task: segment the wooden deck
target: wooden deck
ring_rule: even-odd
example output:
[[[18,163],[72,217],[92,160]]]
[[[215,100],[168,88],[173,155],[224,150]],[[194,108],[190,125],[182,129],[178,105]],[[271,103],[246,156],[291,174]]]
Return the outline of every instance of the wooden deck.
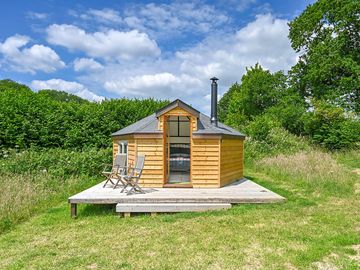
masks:
[[[209,205],[213,204],[215,210],[222,207],[220,205],[247,203],[270,203],[283,202],[285,198],[247,179],[243,179],[229,185],[221,188],[202,189],[184,188],[144,188],[147,194],[138,194],[128,195],[125,193],[120,193],[121,188],[114,189],[110,187],[103,188],[103,183],[98,184],[69,198],[68,201],[71,205],[71,213],[74,218],[76,215],[76,205],[80,203],[85,204],[118,204],[117,209],[121,210],[117,212],[143,212],[144,209],[153,209],[146,212],[165,212],[160,209],[167,209],[166,212],[172,212],[170,206],[174,205],[177,212],[181,212],[181,205],[184,205],[184,211],[191,211],[192,207],[197,211],[201,211],[201,207],[194,207],[197,205],[204,205],[204,210],[210,210]],[[159,206],[162,205],[157,211],[155,206]],[[123,211],[121,209],[131,209],[129,210]],[[168,203],[167,207],[163,206]]]

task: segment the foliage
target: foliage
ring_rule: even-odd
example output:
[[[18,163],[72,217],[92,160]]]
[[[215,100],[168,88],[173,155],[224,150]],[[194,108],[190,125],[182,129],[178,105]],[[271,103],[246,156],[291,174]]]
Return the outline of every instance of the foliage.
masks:
[[[70,176],[78,176],[82,175],[87,176],[97,176],[101,170],[104,163],[111,163],[112,159],[111,148],[104,149],[90,148],[84,149],[84,151],[74,151],[66,149],[53,148],[55,149],[30,149],[17,153],[14,151],[3,150],[4,159],[1,159],[0,173],[5,173],[24,174],[28,173],[33,174],[43,173],[50,174],[61,180]]]
[[[73,102],[84,103],[88,103],[89,101],[75,95],[67,93],[67,92],[55,90],[45,89],[44,90],[40,90],[38,93],[39,96],[43,96],[48,97],[53,100],[61,101],[66,102]]]
[[[290,154],[295,153],[299,151],[306,150],[311,150],[312,148],[306,138],[297,136],[292,134],[283,128],[278,126],[272,127],[268,126],[263,128],[259,124],[264,121],[265,125],[269,124],[272,121],[266,122],[266,118],[254,121],[255,123],[248,128],[253,130],[248,132],[256,133],[255,138],[251,136],[248,136],[245,142],[245,152],[244,156],[245,158],[246,166],[264,157],[277,155],[282,153],[285,154]],[[260,128],[256,130],[255,126]],[[262,137],[258,137],[257,133]]]
[[[42,147],[57,147],[73,149],[81,149],[85,147],[108,147],[112,144],[110,134],[152,113],[168,103],[168,101],[159,101],[152,99],[123,99],[106,100],[100,103],[96,103],[79,100],[70,95],[47,90],[44,92],[34,93],[27,87],[8,80],[0,81],[0,147],[5,148],[12,148],[16,147],[23,149],[35,146]]]
[[[347,113],[343,108],[332,105],[322,101],[316,101],[314,104],[314,109],[312,112],[308,112],[304,120],[305,132],[312,138],[314,142],[332,150],[336,149],[360,147],[360,119],[350,113]]]
[[[325,100],[341,106],[348,109],[360,112],[360,22],[359,18],[360,10],[360,5],[358,0],[320,0],[308,6],[303,13],[296,18],[289,24],[290,28],[290,32],[289,36],[292,46],[296,51],[301,53],[298,63],[293,68],[291,72],[292,83],[302,95],[304,97],[310,97]]]
[[[249,119],[250,120],[261,114],[267,109],[277,104],[286,90],[286,76],[281,72],[279,72],[272,74],[268,71],[263,69],[258,63],[254,67],[247,68],[247,73],[241,78],[241,85],[234,85],[235,89],[230,94],[232,98],[225,96],[231,100],[228,103],[228,113],[226,122],[236,126],[240,126],[246,121],[240,122],[244,119]],[[223,105],[220,102],[220,108],[224,110],[221,105]],[[243,119],[239,119],[240,114]]]
[[[235,93],[236,92],[240,92],[240,86],[237,82],[231,86],[228,91],[224,93],[224,94],[221,98],[218,103],[218,117],[221,122],[226,122],[229,111],[229,105]]]

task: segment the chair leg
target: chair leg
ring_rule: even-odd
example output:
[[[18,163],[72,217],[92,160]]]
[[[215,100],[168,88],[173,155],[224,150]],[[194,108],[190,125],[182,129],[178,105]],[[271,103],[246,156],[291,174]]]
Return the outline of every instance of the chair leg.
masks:
[[[120,180],[118,179],[115,184],[114,183],[113,189],[117,189],[115,188],[117,187]]]
[[[137,181],[134,181],[135,190],[136,188],[139,192],[144,193],[146,192],[140,187],[138,183],[139,179],[135,180]]]
[[[113,184],[114,186],[114,184],[110,177],[109,176],[103,186],[104,189],[108,183],[108,182],[112,182],[110,183]]]
[[[123,188],[120,192],[121,193],[123,193],[126,189],[128,186],[128,184],[126,183]]]

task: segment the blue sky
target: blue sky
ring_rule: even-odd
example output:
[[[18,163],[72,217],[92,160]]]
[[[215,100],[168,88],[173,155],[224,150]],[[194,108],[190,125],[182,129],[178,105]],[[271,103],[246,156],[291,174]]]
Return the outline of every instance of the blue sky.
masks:
[[[296,62],[297,56],[290,46],[287,23],[299,14],[312,0],[297,1],[275,0],[271,1],[251,0],[189,1],[71,1],[41,0],[25,1],[14,0],[2,4],[2,15],[0,19],[0,79],[8,78],[28,85],[35,91],[46,88],[62,90],[95,101],[105,98],[130,97],[149,97],[173,99],[180,98],[208,114],[209,109],[210,77],[215,76],[219,78],[220,95],[232,84],[240,79],[247,66],[251,66],[258,62],[266,68],[272,71],[282,70],[286,71]]]

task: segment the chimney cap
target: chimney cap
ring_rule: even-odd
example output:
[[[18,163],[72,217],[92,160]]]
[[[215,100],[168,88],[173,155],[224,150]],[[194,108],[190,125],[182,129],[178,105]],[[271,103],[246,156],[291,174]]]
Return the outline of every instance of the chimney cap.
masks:
[[[217,82],[216,81],[220,79],[217,79],[219,78],[213,77],[209,79],[213,82]]]

